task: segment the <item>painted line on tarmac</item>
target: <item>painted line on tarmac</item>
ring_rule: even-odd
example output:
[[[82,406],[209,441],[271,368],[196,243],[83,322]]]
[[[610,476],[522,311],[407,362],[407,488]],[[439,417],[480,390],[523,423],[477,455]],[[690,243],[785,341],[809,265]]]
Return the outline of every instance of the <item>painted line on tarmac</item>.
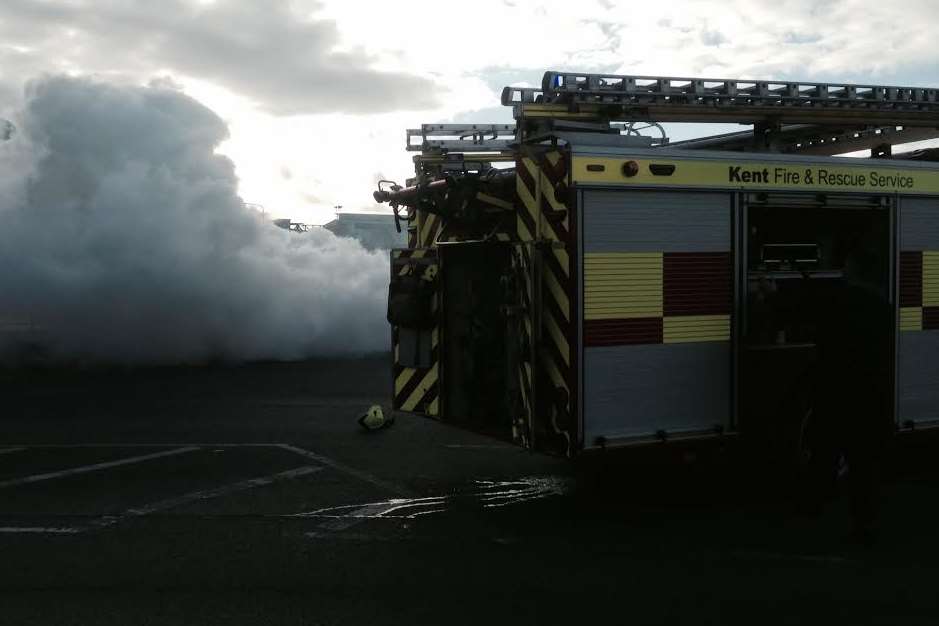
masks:
[[[414,495],[401,486],[379,478],[367,472],[349,466],[317,453],[287,443],[174,443],[170,442],[156,443],[103,443],[59,444],[15,444],[27,448],[52,449],[93,448],[142,448],[165,447],[208,448],[277,448],[297,454],[316,461],[323,465],[327,466],[400,496],[408,497]],[[0,482],[0,489],[5,485]]]
[[[173,442],[151,443],[127,443],[104,442],[100,443],[60,444],[15,444],[26,449],[32,448],[41,449],[73,449],[96,448],[152,448],[185,447],[208,448],[212,447],[221,448],[276,448],[284,445],[276,443],[187,443]]]
[[[0,534],[78,534],[83,529],[71,527],[0,527]]]
[[[28,448],[22,447],[12,447],[10,448],[4,448],[0,449],[0,455],[4,455],[19,452],[24,451]]]
[[[411,495],[405,488],[379,478],[367,472],[348,466],[323,455],[301,448],[288,444],[277,444],[280,448],[300,455],[310,459],[371,484],[394,494],[407,497]]]
[[[53,472],[38,474],[4,481],[0,481],[0,488],[5,488],[34,483],[121,466],[197,451],[200,447],[190,446],[155,453],[84,466]]]
[[[288,444],[280,444],[281,448],[313,460],[399,496],[410,497],[414,496],[409,491],[400,486],[378,478],[367,472],[353,468],[317,453]],[[306,535],[311,538],[321,537],[345,531],[372,518],[374,503],[369,504],[361,505],[350,515],[341,516],[338,520],[335,516],[320,523],[317,531]],[[311,516],[308,514],[297,514],[298,517]]]
[[[159,501],[138,507],[131,508],[115,516],[105,516],[93,523],[92,527],[108,527],[130,518],[140,517],[185,505],[269,485],[279,481],[292,479],[312,474],[321,471],[324,467],[314,466],[305,466],[270,475],[237,482],[210,489],[197,491]]]

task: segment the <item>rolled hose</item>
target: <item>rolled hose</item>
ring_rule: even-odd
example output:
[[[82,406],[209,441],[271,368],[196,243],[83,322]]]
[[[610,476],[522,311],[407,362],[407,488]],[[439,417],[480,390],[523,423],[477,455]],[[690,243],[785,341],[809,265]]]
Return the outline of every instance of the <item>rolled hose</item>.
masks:
[[[378,203],[389,203],[393,205],[408,205],[420,198],[420,196],[426,192],[442,191],[453,186],[453,178],[448,177],[425,184],[402,188],[397,190],[378,190],[372,193],[374,200]]]

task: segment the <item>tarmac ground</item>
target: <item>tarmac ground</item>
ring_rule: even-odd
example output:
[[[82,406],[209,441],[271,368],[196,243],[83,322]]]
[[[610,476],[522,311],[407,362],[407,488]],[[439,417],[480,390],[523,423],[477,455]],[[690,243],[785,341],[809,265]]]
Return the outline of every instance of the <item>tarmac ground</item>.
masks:
[[[798,514],[789,506],[790,496],[757,465],[744,466],[720,451],[692,458],[684,452],[663,451],[653,463],[615,456],[584,465],[524,451],[500,441],[417,416],[401,416],[391,428],[365,433],[355,420],[371,403],[387,404],[388,356],[230,367],[0,371],[0,624],[356,624],[603,623],[935,624],[939,619],[939,462],[930,438],[909,439],[896,447],[882,495],[882,513],[877,541],[867,548],[850,542],[847,502],[836,497],[816,514]]]

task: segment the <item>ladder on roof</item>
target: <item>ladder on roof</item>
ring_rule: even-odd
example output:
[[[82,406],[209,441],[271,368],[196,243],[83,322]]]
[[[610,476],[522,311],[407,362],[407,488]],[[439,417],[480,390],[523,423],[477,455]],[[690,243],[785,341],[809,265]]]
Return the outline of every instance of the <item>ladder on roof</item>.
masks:
[[[436,152],[440,153],[449,152],[471,153],[494,152],[501,152],[509,149],[516,139],[516,124],[423,124],[420,129],[408,129],[406,150],[411,151],[420,151],[425,153]]]
[[[467,153],[476,161],[504,160],[518,142],[554,131],[593,132],[629,134],[638,122],[657,127],[663,137],[650,139],[650,147],[669,144],[659,122],[728,122],[754,125],[754,130],[674,143],[674,147],[692,149],[747,150],[828,155],[867,149],[883,154],[883,147],[920,140],[939,138],[939,89],[928,88],[805,82],[690,78],[575,73],[547,71],[540,88],[505,87],[501,102],[512,107],[517,124],[424,124],[418,129],[407,129],[407,150],[422,152],[414,159],[449,159]],[[454,161],[450,168],[466,168]]]
[[[507,87],[503,90],[502,104],[513,107],[516,119],[546,119],[677,122],[709,122],[728,121],[748,124],[891,125],[939,127],[939,89],[932,88],[758,80],[754,81],[739,80],[573,73],[549,71],[544,74],[541,88]]]
[[[422,156],[439,155],[474,154],[479,156],[478,160],[494,160],[482,155],[509,152],[518,141],[516,124],[424,124],[418,129],[406,129],[406,151],[420,151]],[[658,136],[650,137],[650,146],[666,145],[668,141],[665,131],[660,124],[653,122],[614,122],[607,125],[606,129],[611,133],[637,137],[644,136],[642,131],[649,131]]]

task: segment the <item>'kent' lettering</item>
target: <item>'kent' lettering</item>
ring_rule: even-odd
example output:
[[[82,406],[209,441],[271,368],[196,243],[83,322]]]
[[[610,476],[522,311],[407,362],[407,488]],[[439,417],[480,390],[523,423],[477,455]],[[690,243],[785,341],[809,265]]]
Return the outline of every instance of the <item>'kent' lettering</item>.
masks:
[[[745,170],[740,166],[729,166],[729,182],[744,183],[769,183],[770,173],[768,168],[752,170]]]

